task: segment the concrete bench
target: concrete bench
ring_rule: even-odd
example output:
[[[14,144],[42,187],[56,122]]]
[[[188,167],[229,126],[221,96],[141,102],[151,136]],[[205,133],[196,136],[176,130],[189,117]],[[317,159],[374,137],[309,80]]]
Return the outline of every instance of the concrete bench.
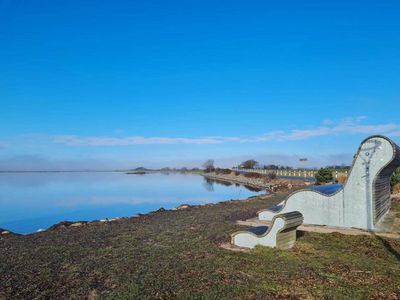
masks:
[[[289,212],[298,211],[303,215],[305,224],[318,225],[324,225],[333,227],[356,228],[373,231],[380,227],[391,207],[390,188],[391,175],[400,164],[400,148],[389,138],[382,136],[371,136],[363,141],[354,157],[353,163],[346,182],[343,186],[334,185],[317,188],[310,188],[295,192],[276,206],[259,212],[258,216],[261,221],[271,221],[275,216]]]
[[[264,226],[253,227],[245,231],[234,232],[231,236],[231,242],[238,247],[253,248],[258,245],[270,247],[275,247],[281,249],[287,249],[292,248],[296,240],[296,230],[303,222],[303,217],[301,213],[297,211],[276,215],[273,219],[270,227]]]

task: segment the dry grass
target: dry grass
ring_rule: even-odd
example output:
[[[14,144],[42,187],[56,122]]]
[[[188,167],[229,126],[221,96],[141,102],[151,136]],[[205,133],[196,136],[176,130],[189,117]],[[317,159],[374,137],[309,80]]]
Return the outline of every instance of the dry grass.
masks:
[[[400,183],[396,184],[393,188],[393,193],[396,194],[400,194]]]

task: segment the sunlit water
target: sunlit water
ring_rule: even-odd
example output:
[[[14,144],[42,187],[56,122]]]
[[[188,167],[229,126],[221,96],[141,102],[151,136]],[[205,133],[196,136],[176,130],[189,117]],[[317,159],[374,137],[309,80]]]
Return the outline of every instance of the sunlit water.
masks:
[[[97,220],[107,218],[126,217],[141,213],[146,213],[161,208],[170,209],[181,204],[204,204],[233,199],[243,199],[261,193],[256,191],[251,191],[242,186],[230,185],[207,181],[200,175],[169,174],[169,175],[158,173],[142,175],[128,175],[124,173],[110,172],[106,173],[8,173],[0,174],[0,227],[19,233],[29,233],[46,228],[61,221]]]

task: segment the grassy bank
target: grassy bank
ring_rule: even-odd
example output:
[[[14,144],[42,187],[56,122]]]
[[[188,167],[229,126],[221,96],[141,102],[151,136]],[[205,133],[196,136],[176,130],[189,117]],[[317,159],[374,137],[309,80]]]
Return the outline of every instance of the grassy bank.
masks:
[[[392,298],[400,297],[400,241],[366,236],[345,236],[338,234],[316,234],[300,232],[296,246],[288,252],[261,247],[247,253],[232,252],[218,247],[221,243],[230,241],[229,234],[241,228],[233,221],[254,216],[257,210],[279,202],[286,195],[277,194],[266,199],[256,198],[245,201],[231,201],[218,204],[172,211],[158,212],[136,218],[123,219],[108,223],[95,223],[74,227],[65,227],[26,236],[3,235],[0,240],[0,298],[80,298],[84,297],[162,299],[176,298],[189,299],[235,299],[252,298],[256,299],[293,298]],[[393,206],[400,210],[398,199]]]

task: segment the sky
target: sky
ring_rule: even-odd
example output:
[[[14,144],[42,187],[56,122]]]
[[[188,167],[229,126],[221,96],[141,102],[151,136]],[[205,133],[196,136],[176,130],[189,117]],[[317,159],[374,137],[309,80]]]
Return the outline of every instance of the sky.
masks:
[[[400,144],[400,1],[207,1],[64,1],[48,0],[36,1],[0,0],[0,170],[24,170],[121,169],[138,167],[199,166],[207,159],[214,159],[217,166],[229,167],[246,159],[256,159],[262,163],[298,166],[300,157],[308,157],[307,167],[317,167],[332,164],[349,164],[361,141],[369,135],[384,134]]]

